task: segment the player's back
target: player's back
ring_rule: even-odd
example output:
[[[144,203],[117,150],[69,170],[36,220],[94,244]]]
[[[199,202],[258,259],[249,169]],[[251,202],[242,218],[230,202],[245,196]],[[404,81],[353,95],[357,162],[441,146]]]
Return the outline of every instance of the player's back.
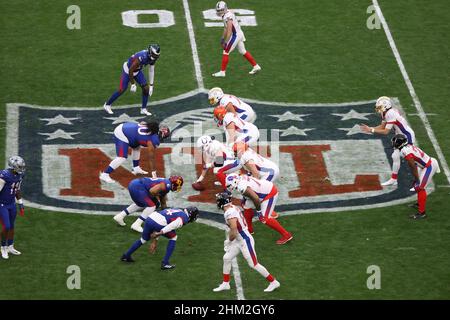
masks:
[[[4,180],[5,184],[0,192],[0,203],[5,204],[9,204],[14,202],[16,194],[20,189],[20,187],[23,176],[18,174],[16,175],[9,170],[5,169],[0,171],[0,179]]]
[[[408,144],[404,147],[400,151],[402,155],[405,159],[413,159],[418,166],[422,168],[426,167],[427,166],[431,163],[431,157],[429,156],[423,151],[418,147],[413,145]]]
[[[257,153],[257,152],[250,148],[244,152],[241,156],[240,160],[243,165],[247,164],[251,159],[257,168],[259,170],[267,168],[273,168],[277,167],[275,163],[268,159],[263,157]]]
[[[130,68],[133,62],[133,61],[137,59],[139,62],[139,66],[137,70],[143,69],[142,68],[143,66],[149,64],[153,64],[150,62],[152,62],[148,56],[148,51],[146,50],[141,50],[141,51],[134,53],[127,61],[127,66]]]
[[[213,140],[205,149],[205,154],[206,158],[205,160],[207,163],[213,161],[217,156],[221,156],[226,160],[230,160],[235,158],[230,148],[228,148],[222,143],[216,140]]]
[[[249,105],[238,98],[232,95],[228,94],[224,94],[220,101],[220,105],[225,107],[230,103],[231,103],[235,111],[239,116],[242,120],[246,120],[247,117],[254,113],[253,108]]]
[[[149,190],[155,186],[159,184],[164,184],[165,186],[166,191],[169,192],[171,188],[171,183],[169,179],[163,178],[154,178],[144,177],[142,178],[138,178],[147,190]]]
[[[234,124],[235,128],[236,131],[241,134],[245,134],[249,132],[250,131],[257,131],[258,129],[255,125],[251,123],[241,119],[240,117],[236,115],[231,112],[227,112],[225,116],[223,122],[223,124],[224,128],[225,128],[232,123]]]
[[[265,199],[265,198],[273,193],[276,193],[276,189],[275,185],[271,182],[266,180],[257,179],[253,177],[242,175],[239,183],[238,184],[238,188],[241,193],[244,193],[247,188],[249,187],[257,194],[260,199]]]
[[[125,136],[128,138],[130,146],[135,147],[140,145],[145,146],[150,140],[155,148],[160,144],[159,138],[157,134],[153,134],[145,124],[138,123],[132,122],[124,122],[122,128],[122,130]]]
[[[399,110],[395,109],[396,108],[392,108],[388,110],[387,110],[383,116],[382,120],[386,122],[386,125],[390,125],[394,126],[395,132],[397,134],[403,134],[407,137],[409,142],[413,142],[412,135],[414,135],[414,132],[404,117],[400,114]]]
[[[239,233],[238,237],[241,237],[238,239],[242,240],[242,236],[248,235],[246,236],[250,236],[250,234],[248,231],[248,227],[245,219],[240,208],[237,207],[233,205],[232,205],[225,211],[224,216],[226,224],[230,227],[229,224],[228,220],[231,219],[236,218],[237,220],[237,229]]]
[[[161,217],[164,218],[165,224],[163,225],[166,225],[179,218],[183,221],[183,225],[189,222],[189,217],[187,213],[185,213],[183,209],[179,208],[167,208],[169,209],[165,209],[158,212],[153,212],[149,217],[151,218],[160,224],[162,223],[162,221]]]
[[[223,20],[225,28],[227,25],[227,23],[230,19],[232,22],[232,34],[237,34],[235,35],[242,34],[243,34],[243,32],[235,15],[231,10],[227,10],[227,11],[223,16]]]

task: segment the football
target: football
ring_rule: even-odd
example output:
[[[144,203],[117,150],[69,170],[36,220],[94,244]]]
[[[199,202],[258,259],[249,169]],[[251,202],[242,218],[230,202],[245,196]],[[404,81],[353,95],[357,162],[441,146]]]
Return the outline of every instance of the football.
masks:
[[[201,191],[205,190],[205,188],[203,184],[199,182],[196,182],[192,184],[192,187],[194,190]]]

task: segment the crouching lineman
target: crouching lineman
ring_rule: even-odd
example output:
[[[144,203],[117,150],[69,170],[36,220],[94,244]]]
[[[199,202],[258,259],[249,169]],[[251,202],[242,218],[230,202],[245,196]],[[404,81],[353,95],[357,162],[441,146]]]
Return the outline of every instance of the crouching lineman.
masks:
[[[151,239],[150,252],[155,253],[156,252],[158,237],[163,236],[169,239],[164,258],[161,264],[161,269],[166,270],[175,268],[175,265],[170,264],[169,260],[175,248],[177,237],[175,230],[189,223],[195,222],[197,219],[199,211],[196,207],[192,206],[184,209],[175,208],[169,209],[165,209],[159,212],[154,212],[146,219],[144,229],[141,238],[135,242],[133,244],[126,253],[122,255],[121,260],[125,262],[134,262],[131,256],[133,253],[145,243]]]
[[[268,159],[263,157],[256,152],[252,149],[245,143],[241,142],[238,142],[233,145],[233,150],[234,154],[239,160],[243,168],[254,177],[257,179],[261,179],[266,180],[271,182],[275,182],[279,175],[279,167],[273,162]],[[250,232],[253,233],[252,219],[254,215],[253,209],[245,209],[244,213]],[[278,214],[273,210],[271,217],[276,218],[278,217]]]
[[[249,232],[245,221],[239,208],[238,208],[231,203],[232,199],[230,194],[226,192],[216,194],[216,200],[218,208],[223,210],[225,221],[230,230],[227,233],[227,238],[224,243],[224,247],[225,253],[223,257],[223,282],[216,288],[212,291],[217,292],[230,289],[230,275],[232,260],[241,252],[251,268],[254,269],[270,282],[269,286],[263,291],[270,292],[280,287],[280,283],[271,275],[265,267],[258,262],[255,249],[255,240]]]
[[[214,106],[218,104],[226,108],[227,112],[231,112],[238,115],[239,118],[250,123],[254,123],[256,119],[256,114],[251,106],[234,96],[229,94],[224,94],[221,88],[217,87],[210,89],[208,97],[210,104]]]
[[[197,147],[201,149],[202,154],[203,169],[201,174],[194,185],[193,184],[194,189],[203,189],[198,187],[198,184],[201,184],[207,172],[210,168],[214,168],[214,172],[218,180],[225,190],[226,188],[225,181],[226,175],[239,170],[241,167],[239,160],[234,156],[232,150],[228,148],[222,143],[214,139],[214,137],[208,136],[201,136],[197,141]]]
[[[249,122],[243,120],[236,114],[232,112],[228,112],[224,106],[217,106],[214,110],[214,118],[218,125],[223,127],[226,135],[226,145],[231,148],[235,142],[241,141],[251,145],[255,144],[259,138],[260,135],[259,130],[255,125]]]
[[[281,234],[281,238],[276,241],[276,244],[282,245],[293,239],[292,234],[285,230],[276,219],[272,218],[271,214],[275,207],[278,196],[278,191],[275,185],[269,181],[256,179],[252,177],[240,175],[234,173],[226,176],[226,186],[228,191],[232,192],[237,189],[244,197],[242,205],[244,209],[256,208],[258,217],[261,222]]]
[[[112,218],[121,226],[125,226],[126,225],[123,219],[128,215],[135,212],[144,210],[142,213],[131,226],[131,229],[141,233],[143,231],[142,224],[150,214],[160,207],[164,210],[167,206],[167,195],[170,191],[174,192],[178,192],[181,190],[183,183],[183,178],[180,176],[172,176],[168,179],[164,178],[149,178],[145,177],[132,180],[129,184],[128,188],[130,196],[134,203],[129,206],[121,212]]]
[[[9,157],[7,169],[0,171],[0,223],[2,224],[1,241],[1,255],[3,259],[9,259],[9,253],[13,255],[19,255],[22,253],[14,248],[14,227],[17,214],[16,199],[20,209],[19,213],[22,217],[24,214],[24,208],[23,201],[21,198],[20,188],[25,171],[25,161],[19,156]]]
[[[116,183],[110,176],[111,173],[125,162],[128,157],[128,149],[131,148],[131,155],[133,163],[132,173],[135,175],[141,174],[142,175],[149,174],[139,166],[140,160],[140,150],[141,146],[148,148],[150,159],[150,169],[152,172],[152,176],[156,176],[156,172],[152,170],[155,166],[154,161],[154,150],[160,145],[161,141],[169,137],[170,135],[170,130],[167,126],[159,124],[155,122],[146,122],[144,121],[139,123],[127,122],[121,124],[114,129],[114,140],[116,148],[116,158],[110,162],[109,166],[104,170],[106,171],[100,173],[100,180],[109,183]]]
[[[416,146],[409,144],[407,137],[401,134],[397,134],[392,139],[392,146],[399,151],[401,156],[407,161],[410,168],[415,179],[414,186],[417,196],[418,212],[410,216],[413,219],[422,219],[427,217],[426,215],[425,208],[427,197],[426,187],[429,183],[436,172],[439,173],[440,171],[439,165],[436,159],[429,156],[419,148]]]

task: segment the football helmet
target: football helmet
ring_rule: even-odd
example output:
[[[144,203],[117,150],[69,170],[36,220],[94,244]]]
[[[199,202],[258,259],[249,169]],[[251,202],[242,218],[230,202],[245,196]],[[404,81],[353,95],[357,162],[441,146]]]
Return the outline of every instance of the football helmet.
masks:
[[[225,108],[226,107],[221,106],[217,106],[214,110],[214,118],[216,122],[219,126],[222,125],[223,121],[224,118],[227,112]]]
[[[194,206],[190,206],[184,209],[184,210],[189,216],[189,222],[195,222],[197,220],[199,212],[198,208]]]
[[[400,149],[407,145],[408,143],[408,141],[405,135],[401,134],[397,134],[391,139],[392,145],[392,147],[395,149]]]
[[[209,136],[206,135],[199,137],[197,141],[197,147],[200,148],[204,149],[211,144],[211,142],[216,138]]]
[[[157,60],[159,58],[160,54],[160,48],[159,44],[150,44],[148,47],[148,55],[151,60]]]
[[[12,169],[13,170],[17,173],[20,174],[24,174],[25,170],[25,162],[23,158],[19,156],[13,156],[8,159],[8,169]]]
[[[223,96],[224,94],[221,88],[217,87],[213,87],[215,88],[210,89],[208,93],[208,98],[211,105],[216,105],[220,100]]]
[[[171,134],[171,132],[168,126],[164,125],[160,125],[158,133],[160,140],[163,140],[169,138]]]
[[[377,99],[375,106],[375,110],[376,112],[381,114],[392,108],[392,103],[390,98],[386,96],[382,96]]]
[[[231,194],[227,192],[223,192],[221,193],[217,193],[216,196],[216,202],[219,209],[223,209],[226,204],[231,203],[232,199],[231,196]]]
[[[236,189],[241,178],[239,174],[236,173],[232,173],[226,177],[226,182],[225,180],[227,190],[231,192],[235,190]]]
[[[182,176],[171,176],[169,179],[169,180],[171,183],[171,191],[176,192],[182,191],[181,190],[182,186],[184,181]]]
[[[236,157],[237,157],[239,153],[242,153],[248,150],[248,144],[244,143],[246,142],[239,141],[239,142],[234,143],[233,148],[233,152]]]
[[[223,1],[219,1],[218,3],[217,1],[216,8],[215,6],[217,16],[219,16],[221,17],[226,13],[227,9],[227,4]]]

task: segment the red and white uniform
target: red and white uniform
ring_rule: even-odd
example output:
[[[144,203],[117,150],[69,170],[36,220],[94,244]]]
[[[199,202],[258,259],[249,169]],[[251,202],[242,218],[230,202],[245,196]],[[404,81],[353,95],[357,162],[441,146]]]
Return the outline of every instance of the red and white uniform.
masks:
[[[244,152],[239,159],[244,169],[250,171],[248,166],[249,162],[253,162],[257,169],[260,175],[260,179],[275,182],[279,175],[279,167],[273,162],[268,159],[263,157],[250,148]]]
[[[239,160],[234,155],[231,149],[227,147],[222,143],[216,140],[212,140],[210,144],[205,147],[203,151],[203,160],[206,167],[214,167],[214,171],[214,173],[221,172],[228,174],[234,172],[238,170],[242,167]],[[224,163],[222,167],[215,167],[214,166],[214,162],[217,157],[223,157]]]
[[[234,50],[237,46],[240,53],[244,55],[246,51],[245,48],[244,43],[246,40],[243,32],[234,13],[228,9],[227,11],[222,17],[223,22],[225,27],[227,27],[228,20],[232,22],[232,32],[230,38],[226,44],[224,51],[224,54],[228,54]]]
[[[393,126],[396,134],[402,134],[406,136],[409,144],[415,144],[415,134],[405,119],[400,113],[397,109],[391,108],[385,112],[382,116],[382,121],[386,123],[386,128],[390,130]]]
[[[432,176],[437,172],[438,174],[440,171],[439,165],[436,159],[429,156],[426,153],[416,146],[412,145],[407,145],[400,150],[401,156],[406,159],[413,159],[417,166],[420,180],[418,188],[424,190],[431,180]]]
[[[225,93],[219,101],[219,105],[225,107],[230,103],[231,103],[234,109],[238,115],[240,119],[252,123],[256,120],[256,114],[251,106],[244,102],[238,98],[232,95],[226,94]]]
[[[237,115],[230,112],[227,112],[223,120],[223,126],[227,136],[227,144],[231,145],[239,141],[244,142],[250,145],[256,143],[259,138],[259,129],[253,124],[244,120],[240,119]],[[227,126],[232,123],[233,123],[235,127],[236,139],[235,141],[229,141]]]
[[[237,186],[238,191],[243,195],[247,189],[247,188],[251,188],[258,196],[261,202],[261,210],[262,218],[267,219],[271,216],[276,204],[278,196],[278,191],[275,185],[271,181],[257,179],[253,177],[247,176],[241,176],[240,180]],[[244,197],[242,205],[244,209],[255,208],[252,200]]]

